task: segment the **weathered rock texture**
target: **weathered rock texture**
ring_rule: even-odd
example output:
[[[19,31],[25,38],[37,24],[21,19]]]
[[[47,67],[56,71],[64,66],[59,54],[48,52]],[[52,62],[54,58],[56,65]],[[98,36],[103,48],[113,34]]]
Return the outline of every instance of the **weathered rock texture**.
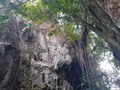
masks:
[[[47,23],[42,25],[43,26],[36,26],[31,28],[31,30],[27,30],[23,33],[20,33],[24,25],[22,22],[20,22],[19,18],[12,17],[7,23],[4,28],[0,32],[0,90],[80,90],[79,86],[80,82],[79,80],[81,75],[81,71],[79,66],[73,45],[66,39],[62,33],[58,33],[57,36],[49,36],[49,33],[51,29],[51,25]]]

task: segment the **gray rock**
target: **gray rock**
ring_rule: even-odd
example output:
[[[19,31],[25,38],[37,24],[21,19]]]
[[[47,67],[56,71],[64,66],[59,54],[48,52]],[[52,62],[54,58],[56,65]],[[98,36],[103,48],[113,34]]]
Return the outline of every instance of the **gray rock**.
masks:
[[[81,75],[81,70],[78,64],[77,58],[75,52],[75,51],[71,43],[62,35],[58,33],[58,35],[54,36],[49,36],[49,30],[46,30],[46,29],[39,26],[34,27],[34,26],[30,29],[32,30],[27,30],[21,35],[20,33],[22,28],[24,28],[24,23],[19,23],[19,21],[18,17],[13,16],[6,24],[6,25],[3,30],[0,31],[0,90],[76,90],[80,89],[78,87],[80,83],[79,79]]]

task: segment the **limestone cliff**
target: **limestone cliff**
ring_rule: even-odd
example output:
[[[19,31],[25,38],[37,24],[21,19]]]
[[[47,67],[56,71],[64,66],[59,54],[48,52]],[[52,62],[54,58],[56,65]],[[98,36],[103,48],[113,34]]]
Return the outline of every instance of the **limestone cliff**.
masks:
[[[26,30],[22,35],[20,30],[24,28],[24,23],[20,22],[19,18],[15,16],[8,20],[3,29],[1,29],[0,34],[0,90],[78,90],[79,88],[81,72],[75,52],[74,47],[64,36],[62,33],[58,33],[58,34],[53,36],[49,36],[49,34],[51,26],[48,22],[40,26],[34,26],[30,29],[32,30]]]

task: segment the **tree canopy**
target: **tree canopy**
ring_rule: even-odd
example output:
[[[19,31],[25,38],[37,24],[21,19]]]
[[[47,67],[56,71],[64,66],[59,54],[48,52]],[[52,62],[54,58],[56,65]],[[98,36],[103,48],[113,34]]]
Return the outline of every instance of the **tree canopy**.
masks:
[[[37,23],[41,23],[46,21],[48,20],[52,22],[53,22],[53,27],[56,23],[59,27],[55,30],[53,30],[50,34],[50,35],[54,35],[57,31],[64,31],[68,39],[73,43],[77,42],[78,43],[78,47],[76,46],[78,48],[78,52],[77,52],[80,56],[80,65],[82,69],[83,67],[83,75],[86,74],[86,71],[89,72],[89,69],[93,69],[90,65],[91,62],[88,62],[89,57],[90,54],[92,58],[99,61],[100,60],[105,56],[102,54],[109,51],[114,53],[113,54],[118,61],[120,61],[120,29],[115,22],[110,14],[100,5],[99,0],[19,0],[12,2],[9,0],[1,0],[0,3],[2,5],[1,7],[1,11],[3,7],[5,12],[4,15],[0,15],[0,21],[3,21],[13,14],[13,10],[16,14],[20,14],[24,17],[32,20]],[[98,86],[102,85],[98,80],[93,82],[95,83],[90,85],[96,85],[96,88],[99,88],[99,90],[103,90]],[[93,75],[91,76],[90,77],[88,74],[85,76],[88,76],[91,81]],[[115,60],[114,63],[116,63]],[[87,79],[89,78],[87,77],[87,78],[85,77]],[[95,73],[94,76],[96,75]]]

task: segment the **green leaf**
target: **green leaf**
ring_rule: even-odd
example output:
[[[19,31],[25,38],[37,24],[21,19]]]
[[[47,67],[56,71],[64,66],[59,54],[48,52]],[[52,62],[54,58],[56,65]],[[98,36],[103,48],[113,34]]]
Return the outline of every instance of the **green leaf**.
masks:
[[[100,86],[99,82],[97,80],[96,82],[96,87],[99,88]]]

